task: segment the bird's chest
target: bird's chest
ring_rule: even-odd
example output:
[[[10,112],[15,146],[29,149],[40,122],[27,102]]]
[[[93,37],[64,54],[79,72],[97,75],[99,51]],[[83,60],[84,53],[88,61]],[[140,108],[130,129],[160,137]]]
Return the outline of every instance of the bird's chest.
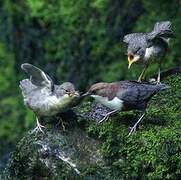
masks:
[[[37,109],[36,107],[36,111],[39,112],[37,113],[45,116],[50,116],[55,114],[57,111],[59,102],[56,96],[51,96],[47,97],[36,105]]]
[[[153,46],[149,48],[146,48],[145,54],[145,58],[144,56],[145,60],[150,61],[155,57],[155,50]]]
[[[113,110],[121,110],[123,106],[123,101],[116,97],[114,99],[110,100],[106,97],[104,97],[97,95],[91,95],[96,101]]]
[[[67,107],[70,103],[70,99],[67,97],[62,96],[61,98],[57,98],[56,96],[48,96],[50,97],[46,97],[43,101],[42,100],[40,104],[37,104],[36,109],[37,113],[41,115],[48,116],[54,115],[58,113],[59,112],[63,112]]]
[[[144,59],[148,62],[151,62],[156,60],[157,62],[159,58],[160,59],[161,56],[162,58],[162,54],[163,50],[162,47],[158,46],[152,46],[148,48],[146,48]]]

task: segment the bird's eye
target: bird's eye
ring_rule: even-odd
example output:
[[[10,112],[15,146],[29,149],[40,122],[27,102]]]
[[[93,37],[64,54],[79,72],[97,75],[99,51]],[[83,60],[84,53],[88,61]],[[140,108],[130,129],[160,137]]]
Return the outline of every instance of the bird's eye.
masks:
[[[69,91],[66,89],[62,88],[65,92],[65,93],[69,94]]]
[[[141,48],[138,48],[135,53],[138,53],[139,52]]]

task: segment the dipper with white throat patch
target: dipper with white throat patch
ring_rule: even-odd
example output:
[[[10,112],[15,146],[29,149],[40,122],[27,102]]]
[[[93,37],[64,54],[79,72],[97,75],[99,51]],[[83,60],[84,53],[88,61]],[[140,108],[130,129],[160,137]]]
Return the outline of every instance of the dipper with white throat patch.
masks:
[[[157,93],[158,92],[169,88],[169,86],[165,84],[159,84],[155,85],[147,83],[140,83],[136,81],[118,81],[120,82],[106,83],[97,83],[91,86],[87,93],[86,93],[82,96],[88,96],[88,95],[92,97],[98,102],[111,109],[112,111],[107,114],[100,122],[102,122],[106,119],[112,114],[118,111],[120,111],[139,110],[143,112],[142,115],[134,125],[131,129],[129,135],[134,131],[136,130],[136,127],[143,117],[144,117],[147,104],[151,97]]]
[[[29,76],[30,74],[30,79],[25,79],[21,81],[20,82],[20,87],[22,91],[22,94],[24,98],[24,104],[28,107],[36,114],[37,118],[37,127],[43,132],[42,127],[44,127],[39,122],[38,117],[43,117],[56,115],[56,114],[64,112],[71,108],[73,104],[79,96],[79,95],[78,91],[76,91],[74,86],[71,82],[66,82],[60,85],[55,85],[49,76],[40,69],[30,64],[26,63],[21,65],[21,67]]]

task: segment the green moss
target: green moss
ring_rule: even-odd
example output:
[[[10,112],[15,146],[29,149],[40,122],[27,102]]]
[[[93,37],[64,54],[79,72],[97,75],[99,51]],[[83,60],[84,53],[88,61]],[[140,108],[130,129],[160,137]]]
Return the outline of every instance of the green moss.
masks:
[[[5,173],[7,178],[16,177],[19,179],[35,178],[52,179],[70,179],[74,176],[74,179],[106,179],[110,180],[115,179],[178,179],[181,175],[181,158],[180,154],[181,146],[180,132],[181,124],[180,120],[181,104],[179,98],[181,91],[181,76],[172,76],[163,81],[171,86],[171,88],[154,96],[150,102],[147,109],[147,113],[144,119],[140,124],[139,128],[132,136],[128,136],[128,128],[136,121],[138,113],[132,112],[120,112],[101,124],[96,123],[95,119],[91,119],[92,103],[86,101],[74,109],[77,115],[77,120],[63,132],[59,129],[53,127],[47,130],[45,134],[28,134],[18,145],[16,150],[13,154]],[[81,173],[78,175],[75,170],[60,160],[56,159],[58,153],[69,153],[70,159],[76,162],[77,167]]]
[[[177,0],[170,1],[160,0],[154,0],[150,1],[144,0],[114,0],[95,0],[91,1],[81,0],[52,0],[51,2],[47,0],[15,0],[1,0],[0,3],[0,96],[0,144],[10,144],[3,146],[0,150],[0,162],[6,163],[6,158],[9,151],[9,147],[14,147],[16,143],[27,131],[33,127],[35,121],[34,114],[24,106],[22,96],[18,86],[20,80],[27,76],[20,70],[20,65],[26,61],[44,69],[50,76],[55,78],[57,84],[67,81],[72,81],[81,92],[95,82],[102,81],[110,82],[122,79],[137,79],[142,67],[134,65],[128,72],[127,65],[127,59],[125,55],[127,46],[120,41],[124,35],[133,32],[147,32],[151,31],[155,22],[165,20],[170,20],[173,24],[173,29],[177,37],[170,41],[170,51],[165,58],[162,69],[180,66],[180,59],[181,55],[180,46],[181,36],[179,36],[181,29],[180,7]],[[148,69],[147,77],[152,73],[157,72],[157,66],[151,65]],[[162,118],[154,118],[155,124],[160,123],[165,123],[164,113]],[[136,116],[131,116],[129,120],[136,118]],[[4,167],[0,165],[0,172]],[[152,108],[154,115],[156,111]],[[78,119],[83,123],[82,118]],[[127,128],[130,122],[124,127]],[[171,113],[169,116],[173,117]]]
[[[124,179],[177,179],[181,176],[180,165],[180,158],[181,160],[180,151],[181,146],[180,132],[181,124],[180,120],[181,116],[181,103],[179,98],[181,93],[181,76],[175,77],[174,76],[166,79],[163,83],[169,84],[171,88],[154,96],[150,102],[147,109],[147,113],[144,119],[141,123],[138,131],[133,135],[128,137],[128,127],[136,120],[136,116],[132,112],[120,113],[100,125],[92,124],[88,127],[87,132],[92,136],[100,138],[103,142],[100,149],[105,158],[109,161],[111,168],[115,174]]]

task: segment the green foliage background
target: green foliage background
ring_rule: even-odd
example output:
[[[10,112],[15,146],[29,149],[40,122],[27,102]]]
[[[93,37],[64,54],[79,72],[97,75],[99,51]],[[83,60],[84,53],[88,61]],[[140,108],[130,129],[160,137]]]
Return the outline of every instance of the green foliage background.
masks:
[[[147,31],[151,31],[155,22],[163,20],[170,20],[173,24],[174,30],[177,37],[171,42],[169,55],[165,58],[163,69],[179,66],[181,61],[181,53],[180,49],[181,35],[181,17],[180,2],[177,0],[155,0],[151,1],[143,0],[93,0],[91,1],[79,0],[7,0],[0,2],[0,110],[0,143],[4,146],[0,150],[0,159],[7,159],[3,156],[8,152],[8,148],[12,148],[22,135],[35,124],[34,114],[24,107],[20,90],[18,86],[19,80],[25,77],[24,73],[20,69],[20,65],[25,62],[28,62],[38,66],[45,70],[56,82],[71,81],[81,90],[85,90],[90,84],[99,81],[112,81],[124,79],[133,79],[137,78],[141,68],[135,66],[128,72],[127,68],[126,47],[121,41],[124,35],[131,32]],[[156,67],[154,66],[149,69],[149,74],[155,73]]]

